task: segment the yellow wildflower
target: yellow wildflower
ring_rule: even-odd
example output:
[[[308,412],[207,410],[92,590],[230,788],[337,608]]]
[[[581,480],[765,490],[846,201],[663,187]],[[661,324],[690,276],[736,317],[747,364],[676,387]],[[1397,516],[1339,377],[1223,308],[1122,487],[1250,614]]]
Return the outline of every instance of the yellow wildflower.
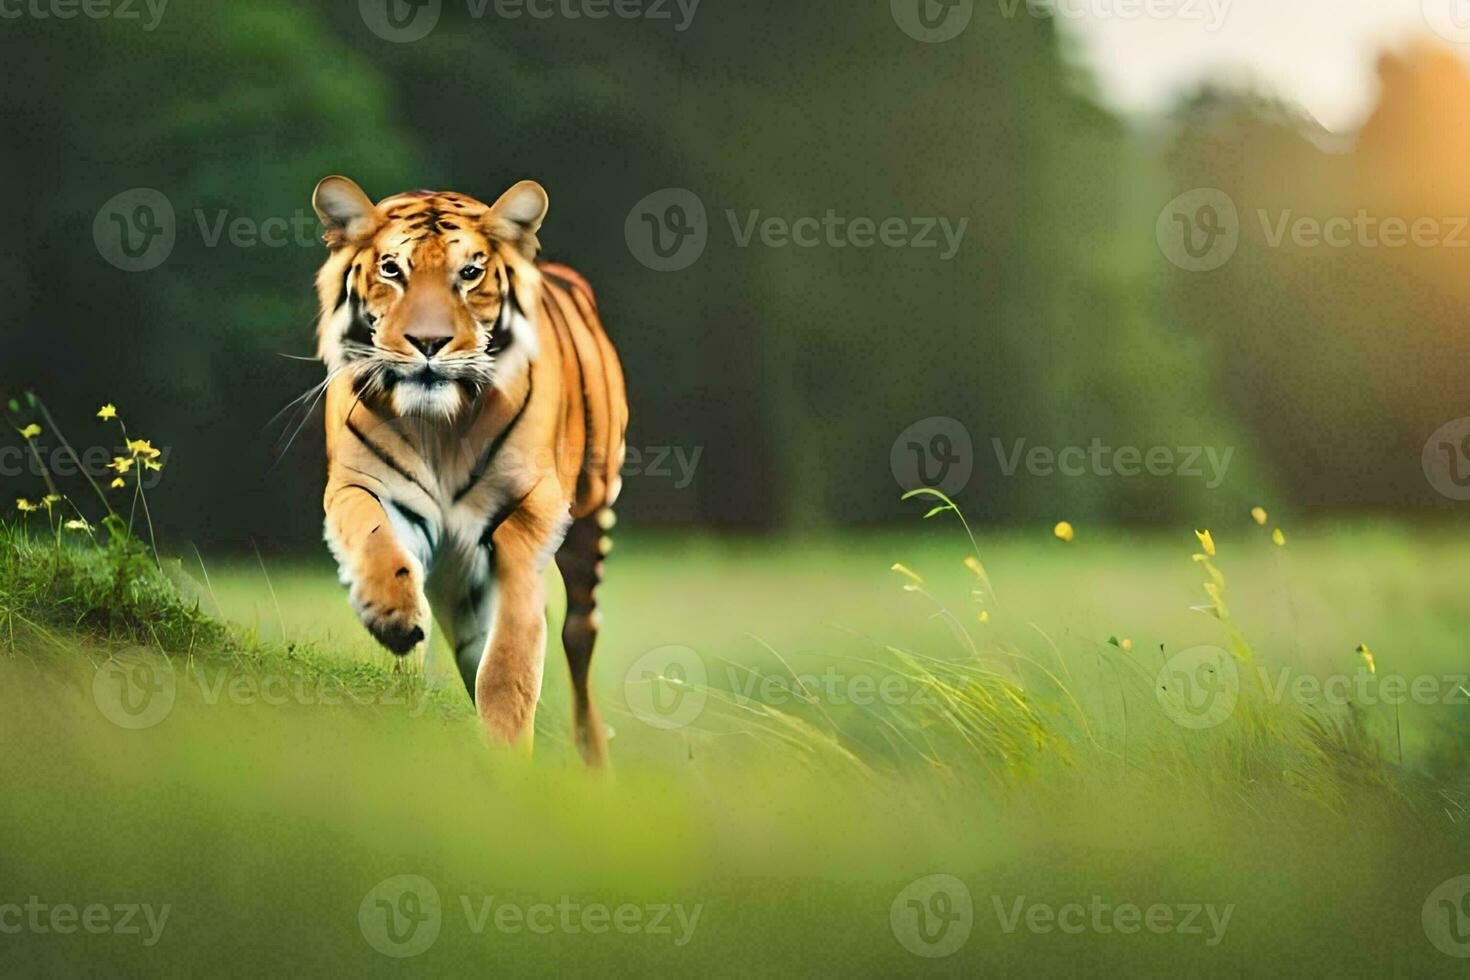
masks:
[[[891,570],[899,573],[912,581],[904,586],[906,591],[914,591],[924,584],[924,581],[918,574],[901,563],[895,563],[891,568]]]
[[[149,440],[138,439],[127,441],[127,449],[136,457],[143,457],[156,458],[161,455],[160,451],[154,448]]]
[[[154,471],[159,471],[163,468],[162,464],[150,459],[143,459],[143,465],[148,469]],[[605,543],[606,549],[604,552],[605,555],[610,549],[612,543],[610,539],[604,538],[600,540]]]
[[[979,622],[983,624],[988,624],[990,620],[990,612],[982,610],[978,616]]]
[[[1260,526],[1264,526],[1267,522],[1268,518],[1268,513],[1264,508],[1257,506],[1250,511],[1252,519]]]
[[[1054,527],[1053,532],[1056,538],[1064,542],[1070,542],[1074,540],[1075,534],[1074,528],[1068,521],[1061,521]]]
[[[73,519],[68,521],[63,525],[66,530],[83,531],[90,532],[92,529],[91,525],[84,519]]]
[[[26,513],[37,510],[38,506],[25,498],[17,498],[16,502],[16,506],[19,511]]]
[[[1133,641],[1129,638],[1123,638],[1120,644],[1121,649],[1127,652],[1131,652],[1133,649]]]
[[[1279,527],[1272,531],[1272,541],[1279,547],[1284,547],[1286,542],[1285,536]]]
[[[1361,656],[1368,669],[1370,674],[1376,674],[1376,660],[1370,648],[1365,644],[1361,644],[1357,649],[1357,653]]]
[[[117,410],[113,404],[109,403],[101,407],[97,414],[97,418],[105,421],[117,418]]]
[[[125,474],[130,471],[134,463],[134,459],[127,457],[117,456],[109,466],[120,474]]]
[[[1206,555],[1213,557],[1216,555],[1216,547],[1210,531],[1206,530],[1196,530],[1196,535]]]
[[[115,489],[125,487],[125,482],[122,477],[117,477],[111,482],[110,487]]]
[[[42,433],[42,429],[37,423],[31,423],[19,430],[20,435],[25,439],[29,440],[38,436]]]

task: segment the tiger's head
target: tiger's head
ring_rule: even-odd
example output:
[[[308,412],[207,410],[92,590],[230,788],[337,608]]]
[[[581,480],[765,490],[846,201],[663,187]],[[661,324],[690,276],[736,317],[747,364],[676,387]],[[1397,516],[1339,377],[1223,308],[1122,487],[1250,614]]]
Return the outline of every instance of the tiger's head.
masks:
[[[358,396],[398,415],[451,420],[489,387],[507,382],[535,354],[536,330],[526,311],[534,313],[540,280],[534,261],[540,246],[536,236],[549,206],[544,188],[531,180],[516,184],[492,206],[458,193],[419,191],[392,196],[374,204],[353,180],[331,175],[317,184],[312,203],[323,225],[330,254],[316,280],[322,307],[317,350],[330,375],[349,371]]]

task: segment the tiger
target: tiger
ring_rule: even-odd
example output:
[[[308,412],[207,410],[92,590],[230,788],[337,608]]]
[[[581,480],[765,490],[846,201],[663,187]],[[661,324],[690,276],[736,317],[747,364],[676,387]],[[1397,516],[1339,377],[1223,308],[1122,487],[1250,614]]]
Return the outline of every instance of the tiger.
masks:
[[[400,657],[426,654],[432,620],[444,634],[487,736],[494,744],[531,747],[545,661],[547,600],[543,573],[554,557],[565,586],[567,606],[561,637],[571,676],[573,736],[589,767],[606,763],[606,734],[589,691],[589,669],[602,618],[596,602],[619,494],[629,412],[623,371],[588,282],[571,268],[543,260],[538,235],[548,210],[547,192],[536,181],[519,181],[490,206],[464,194],[420,190],[372,201],[355,181],[336,175],[322,179],[311,196],[328,254],[315,280],[320,304],[317,357],[325,365],[325,537],[356,615],[378,643]]]

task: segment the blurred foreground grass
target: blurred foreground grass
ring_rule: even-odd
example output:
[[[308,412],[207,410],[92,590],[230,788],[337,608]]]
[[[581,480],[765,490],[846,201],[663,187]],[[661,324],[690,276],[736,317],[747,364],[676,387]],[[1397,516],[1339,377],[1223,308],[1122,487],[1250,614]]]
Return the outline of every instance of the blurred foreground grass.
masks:
[[[1229,647],[1224,623],[1188,607],[1206,603],[1194,537],[1080,533],[1067,545],[1042,530],[979,542],[994,595],[964,565],[965,537],[933,521],[912,533],[781,544],[624,535],[609,560],[594,688],[613,729],[614,779],[588,778],[566,741],[566,674],[553,641],[533,760],[486,751],[467,701],[431,654],[429,686],[395,673],[356,624],[326,562],[208,562],[208,583],[194,566],[201,608],[240,625],[235,639],[172,652],[173,695],[162,718],[119,715],[109,686],[119,665],[146,664],[153,655],[50,625],[42,636],[21,631],[1,659],[0,930],[6,903],[143,903],[172,910],[158,937],[32,929],[0,934],[0,972],[222,973],[586,973],[958,975],[1017,970],[1046,974],[1451,973],[1464,967],[1430,942],[1441,912],[1451,942],[1470,918],[1429,898],[1442,882],[1470,873],[1463,804],[1470,793],[1470,729],[1461,684],[1470,554],[1449,534],[1357,527],[1302,533],[1278,550],[1248,521],[1214,531],[1232,619],[1255,651],[1222,689],[1236,704],[1221,717],[1184,710],[1156,687],[1179,675],[1176,654],[1198,646]],[[1155,930],[1113,916],[1122,905],[1169,907],[1174,926]],[[1356,685],[1349,705],[1327,703],[1297,682],[1334,676]],[[1221,675],[1186,662],[1200,704]],[[1223,929],[1202,912],[1181,929],[1192,905],[1231,911]],[[1420,691],[1396,706],[1391,677]],[[391,915],[403,944],[382,936]]]

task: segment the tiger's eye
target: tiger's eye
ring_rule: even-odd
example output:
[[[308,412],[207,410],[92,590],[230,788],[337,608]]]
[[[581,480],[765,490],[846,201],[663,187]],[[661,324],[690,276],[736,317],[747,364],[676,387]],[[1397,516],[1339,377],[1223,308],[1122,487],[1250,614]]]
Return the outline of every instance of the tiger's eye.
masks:
[[[380,265],[380,273],[384,278],[391,279],[395,279],[399,278],[401,274],[401,270],[397,263],[390,259],[383,261]]]
[[[460,278],[466,282],[471,282],[479,278],[484,272],[484,268],[474,265],[466,265],[460,271]]]

